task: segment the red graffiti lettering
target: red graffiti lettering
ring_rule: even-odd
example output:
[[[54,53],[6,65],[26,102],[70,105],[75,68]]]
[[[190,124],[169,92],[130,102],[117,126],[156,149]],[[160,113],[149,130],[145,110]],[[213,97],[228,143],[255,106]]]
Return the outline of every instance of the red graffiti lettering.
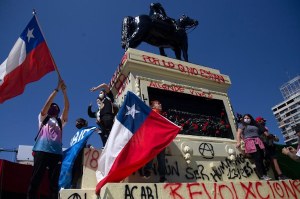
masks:
[[[125,54],[122,58],[121,62],[118,67],[116,71],[114,73],[109,84],[110,87],[112,87],[112,86],[115,82],[118,75],[121,71],[121,69],[124,63],[127,59],[127,54]]]
[[[160,65],[160,61],[159,63],[160,60],[156,58],[145,55],[142,55],[144,62],[149,63],[156,65]]]
[[[204,69],[200,69],[193,67],[185,66],[181,64],[176,64],[171,61],[161,60],[157,58],[146,55],[142,55],[142,58],[145,63],[147,63],[155,65],[160,66],[171,69],[178,70],[183,73],[185,73],[189,75],[198,76],[200,76],[209,80],[216,81],[214,82],[221,83],[225,83],[225,80],[223,76],[221,75],[215,74],[210,71],[208,71]],[[122,58],[120,65],[119,63],[119,67],[120,69],[122,67],[128,58],[128,56],[126,53]],[[122,70],[118,69],[114,75],[113,77],[110,85],[113,85],[114,81],[117,76],[117,74]]]
[[[206,188],[205,184],[203,183],[202,182],[202,187],[204,190],[206,194],[209,198],[210,199],[211,199],[211,197],[209,193]]]
[[[83,164],[87,167],[88,166],[91,168],[96,169],[98,166],[98,161],[97,161],[99,157],[99,155],[100,155],[98,151],[96,150],[89,149],[84,155],[87,156],[86,159],[85,164]]]
[[[300,180],[294,180],[293,183],[292,183],[294,188],[299,192],[300,192],[299,185],[300,187]]]
[[[205,69],[200,69],[200,76],[204,77],[204,78],[213,80],[219,83],[225,83],[225,80],[223,76],[212,73],[209,71],[203,70]]]
[[[211,93],[202,92],[194,90],[195,89],[191,89],[189,90],[190,94],[197,96],[208,98],[212,99],[213,97]]]
[[[187,183],[187,187],[190,198],[191,199],[195,198],[194,197],[194,195],[202,195],[202,192],[200,191],[192,191],[192,187],[196,187],[195,186],[198,188],[200,184],[198,183]]]
[[[273,187],[277,195],[282,198],[286,198],[284,196],[284,191],[282,187],[278,182],[274,182],[273,185]]]
[[[156,82],[150,82],[149,87],[157,88],[170,91],[178,92],[183,93],[185,89],[183,87],[176,85],[161,84]]]
[[[198,70],[196,68],[192,67],[185,66],[186,70],[184,71],[186,72],[190,75],[194,75],[197,76],[198,74]]]
[[[256,184],[256,191],[260,197],[261,198],[265,199],[269,199],[270,197],[269,193],[267,196],[268,197],[263,197],[260,193],[259,187],[263,186],[262,185],[262,183],[260,182],[256,182],[255,186]]]
[[[231,185],[234,191],[236,197],[234,198],[238,199],[237,193],[235,188],[235,184],[234,186],[233,182],[231,182]]]
[[[169,68],[173,69],[175,66],[175,64],[173,62],[169,61],[162,60],[163,66]]]
[[[119,67],[123,65],[127,59],[128,56],[127,53],[125,53],[121,60],[120,66]]]
[[[290,180],[288,184],[287,181],[278,182],[264,182],[260,181],[252,182],[240,182],[239,184],[232,182],[223,184],[219,183],[213,183],[213,188],[209,192],[207,189],[207,185],[204,183],[192,182],[194,183],[187,183],[185,187],[181,186],[185,184],[179,183],[168,183],[164,185],[164,189],[169,193],[170,198],[175,199],[185,199],[185,195],[182,193],[187,193],[189,199],[203,198],[215,199],[219,198],[224,199],[230,198],[234,199],[243,198],[247,199],[254,198],[266,199],[277,198],[298,198],[298,192],[299,180],[292,181]],[[273,198],[267,185],[268,184],[273,193]],[[236,190],[240,190],[238,194]]]
[[[224,199],[230,198],[234,198],[234,194],[230,188],[226,185],[219,185],[219,193],[222,199],[223,199],[226,198]],[[223,193],[222,190],[224,189],[228,189],[232,196],[233,197],[228,197],[226,194],[226,197],[223,197]]]
[[[178,67],[179,71],[185,73],[186,72],[184,66],[182,64],[178,64]]]
[[[293,188],[289,186],[288,185],[285,181],[282,181],[282,185],[284,186],[286,193],[288,197],[286,198],[290,198],[290,194],[293,195],[294,198],[297,198],[295,190],[291,189]],[[289,184],[292,186],[291,182],[289,180]]]
[[[249,194],[251,194],[255,199],[256,197],[254,193],[253,194],[252,182],[249,182],[248,187],[246,184],[242,182],[240,182],[241,187],[243,188],[246,193],[245,199],[246,197],[247,199]]]
[[[271,185],[269,181],[267,183],[272,192],[273,196],[274,199],[275,197],[274,190],[273,190]]]
[[[122,77],[121,75],[119,79],[121,83],[121,86],[118,90],[118,95],[117,93],[118,96],[122,94],[129,82],[129,81],[128,77],[127,77],[122,74]]]
[[[184,197],[180,194],[179,189],[181,188],[182,184],[180,183],[169,183],[164,185],[164,189],[170,188],[168,189],[170,189],[169,194],[173,199],[184,199]]]

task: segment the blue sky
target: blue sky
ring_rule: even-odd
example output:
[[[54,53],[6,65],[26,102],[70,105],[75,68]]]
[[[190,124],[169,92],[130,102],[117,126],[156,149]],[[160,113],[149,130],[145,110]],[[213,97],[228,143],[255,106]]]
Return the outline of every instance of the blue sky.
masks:
[[[284,83],[300,73],[300,1],[296,0],[254,0],[250,1],[232,0],[195,0],[187,1],[179,0],[177,1],[159,1],[164,7],[169,16],[176,19],[185,14],[199,21],[199,26],[189,34],[189,62],[217,69],[223,74],[228,75],[232,82],[228,95],[235,112],[242,113],[251,113],[254,117],[261,116],[267,119],[267,125],[271,132],[280,136],[280,144],[283,140],[270,108],[283,100],[279,88]],[[49,1],[29,0],[25,1],[13,0],[0,0],[0,63],[5,60],[17,39],[31,18],[32,8],[36,9],[40,25],[52,54],[61,74],[67,86],[70,103],[69,122],[64,130],[63,146],[68,148],[70,139],[76,131],[74,124],[76,118],[81,117],[88,119],[90,125],[94,125],[94,119],[88,118],[87,107],[91,101],[95,107],[96,93],[90,93],[88,89],[103,82],[109,82],[124,53],[120,45],[121,35],[121,24],[124,16],[136,16],[140,14],[149,14],[149,3],[157,1],[141,0],[120,0],[101,1],[97,0],[81,1],[61,1],[55,0]],[[33,145],[35,136],[38,130],[37,116],[50,93],[57,85],[57,74],[53,72],[43,77],[40,81],[29,84],[23,94],[0,104],[0,125],[1,131],[0,148],[16,148],[20,145]],[[158,49],[147,44],[141,44],[137,49],[159,54]],[[93,135],[90,142],[96,147],[100,147],[100,137]],[[12,160],[14,156],[10,153],[0,152],[0,158]],[[62,97],[60,92],[55,101],[62,105]],[[168,49],[167,53],[169,57],[174,57],[174,53]]]

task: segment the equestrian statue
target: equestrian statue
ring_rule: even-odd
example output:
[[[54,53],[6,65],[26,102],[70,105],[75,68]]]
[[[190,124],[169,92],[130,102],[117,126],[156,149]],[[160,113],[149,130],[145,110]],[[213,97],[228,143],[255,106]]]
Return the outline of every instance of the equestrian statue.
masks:
[[[123,19],[122,30],[121,44],[125,51],[129,48],[135,48],[140,45],[141,42],[145,42],[151,45],[159,47],[160,55],[167,56],[163,48],[171,48],[175,53],[177,59],[181,60],[181,52],[182,50],[183,59],[188,62],[188,40],[186,31],[192,28],[194,28],[198,25],[198,21],[190,18],[188,16],[182,15],[177,21],[167,16],[164,9],[160,3],[151,3],[150,7],[150,11],[149,15],[141,15],[134,17],[128,16]]]

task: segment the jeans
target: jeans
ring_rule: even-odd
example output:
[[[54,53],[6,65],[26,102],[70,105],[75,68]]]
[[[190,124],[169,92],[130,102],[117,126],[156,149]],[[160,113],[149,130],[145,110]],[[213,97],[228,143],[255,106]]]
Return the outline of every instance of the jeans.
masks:
[[[165,154],[165,149],[162,151],[156,156],[158,165],[158,172],[160,177],[165,177],[166,173],[165,155]],[[153,160],[152,160],[146,164],[144,168],[146,170],[151,170],[152,168]]]
[[[62,156],[61,155],[37,151],[34,156],[34,164],[33,171],[30,184],[29,186],[27,195],[27,199],[36,199],[38,190],[47,168],[48,168],[48,173],[50,189],[51,199],[57,199],[59,190],[58,189],[58,184],[61,167]]]

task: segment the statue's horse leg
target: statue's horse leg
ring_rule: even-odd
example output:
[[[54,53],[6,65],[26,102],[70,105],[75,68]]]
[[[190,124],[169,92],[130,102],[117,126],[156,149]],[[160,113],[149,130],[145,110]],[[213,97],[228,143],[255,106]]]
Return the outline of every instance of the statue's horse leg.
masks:
[[[187,38],[186,40],[182,46],[181,48],[183,56],[183,58],[187,63],[188,61],[188,47]]]
[[[178,47],[177,47],[173,49],[176,57],[176,59],[181,60],[181,49]]]
[[[168,57],[167,56],[163,47],[159,47],[160,55],[164,56]]]
[[[188,62],[188,56],[187,49],[183,49],[185,50],[182,50],[183,55],[183,59],[187,62]]]

